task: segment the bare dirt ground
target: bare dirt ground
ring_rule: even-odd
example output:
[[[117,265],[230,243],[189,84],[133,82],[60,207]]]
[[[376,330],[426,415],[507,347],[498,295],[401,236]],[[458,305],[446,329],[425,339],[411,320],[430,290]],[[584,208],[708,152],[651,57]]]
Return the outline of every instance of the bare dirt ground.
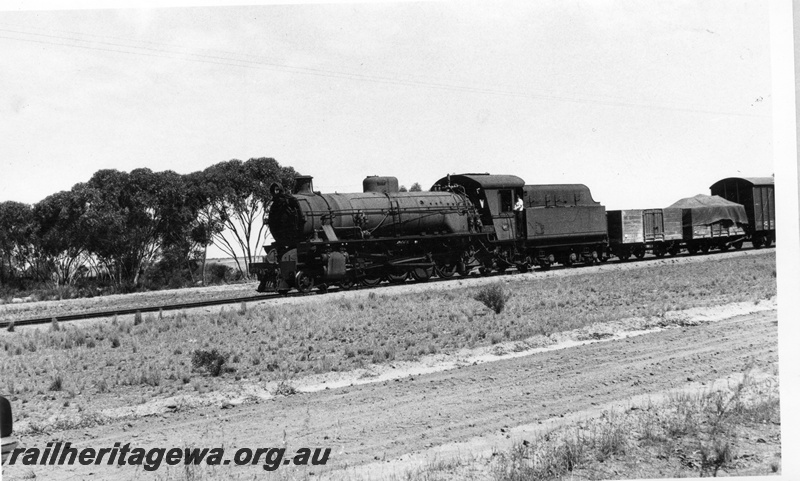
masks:
[[[263,479],[267,474],[277,478],[303,478],[368,479],[392,477],[448,456],[480,456],[519,441],[538,425],[553,425],[595,415],[612,406],[625,406],[646,396],[660,396],[672,389],[707,386],[749,370],[766,373],[777,370],[777,318],[775,309],[708,322],[687,322],[685,327],[664,329],[645,334],[489,362],[458,366],[444,371],[258,400],[252,404],[203,406],[192,410],[175,409],[145,417],[122,419],[100,426],[24,437],[23,445],[41,447],[56,438],[80,447],[111,447],[117,442],[138,447],[224,447],[229,459],[237,448],[286,447],[288,453],[300,447],[332,447],[328,465],[305,468],[285,466],[270,474],[259,466],[200,468],[189,472],[182,466],[166,467],[152,473],[128,466],[4,467],[3,479],[45,478],[50,479],[193,479],[200,477],[215,479]],[[769,439],[772,450],[780,451],[780,440]]]

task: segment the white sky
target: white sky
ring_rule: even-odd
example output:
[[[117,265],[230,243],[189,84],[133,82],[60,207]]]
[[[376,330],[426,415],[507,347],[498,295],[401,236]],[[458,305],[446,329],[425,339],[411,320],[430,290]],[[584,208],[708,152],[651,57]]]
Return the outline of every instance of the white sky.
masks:
[[[0,199],[32,203],[86,180],[100,168],[171,170],[185,174],[228,159],[268,156],[314,177],[317,191],[359,192],[364,175],[394,175],[406,186],[418,180],[425,189],[446,173],[475,172],[517,174],[529,183],[585,183],[608,209],[663,207],[683,197],[707,192],[711,183],[728,176],[770,176],[773,172],[769,2],[737,1],[558,1],[525,2],[333,4],[192,8],[0,12]]]

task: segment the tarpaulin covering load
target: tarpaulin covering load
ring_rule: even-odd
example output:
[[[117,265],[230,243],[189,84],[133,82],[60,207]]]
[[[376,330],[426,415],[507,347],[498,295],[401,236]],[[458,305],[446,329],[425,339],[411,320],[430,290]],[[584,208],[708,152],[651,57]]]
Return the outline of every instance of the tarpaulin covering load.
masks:
[[[748,224],[748,219],[744,206],[727,200],[719,196],[711,196],[700,194],[693,197],[681,199],[668,207],[671,208],[692,209],[691,221],[693,225],[709,225],[721,221],[728,220],[736,224]]]

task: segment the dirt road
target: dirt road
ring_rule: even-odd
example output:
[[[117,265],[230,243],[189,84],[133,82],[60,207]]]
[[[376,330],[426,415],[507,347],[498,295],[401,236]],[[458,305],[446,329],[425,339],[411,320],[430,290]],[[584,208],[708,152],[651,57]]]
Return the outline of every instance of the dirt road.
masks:
[[[287,454],[300,447],[332,447],[328,466],[303,468],[286,465],[271,475],[295,477],[346,474],[347,478],[397,473],[402,466],[401,458],[440,446],[464,442],[463,455],[483,439],[503,438],[513,427],[592,414],[613,403],[625,403],[637,396],[659,393],[695,383],[707,383],[750,368],[769,370],[777,364],[777,311],[768,311],[685,328],[676,328],[631,338],[576,347],[397,380],[301,394],[223,409],[217,406],[121,421],[88,429],[59,432],[57,438],[81,447],[111,447],[117,442],[138,447],[224,447],[229,459],[236,448],[287,447]],[[4,468],[4,479],[20,479],[33,473],[47,479],[150,479],[154,477],[187,479],[183,466],[166,467],[150,473],[130,466],[89,466],[36,467],[16,466]],[[259,466],[197,468],[210,477],[260,478],[268,474]],[[23,439],[25,445],[43,448],[53,437],[42,435]],[[369,465],[366,472],[358,466]]]

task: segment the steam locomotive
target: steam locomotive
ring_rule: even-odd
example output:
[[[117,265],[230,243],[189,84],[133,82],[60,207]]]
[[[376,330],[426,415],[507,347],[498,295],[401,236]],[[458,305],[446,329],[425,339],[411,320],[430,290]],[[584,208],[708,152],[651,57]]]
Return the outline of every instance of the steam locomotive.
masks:
[[[746,239],[758,247],[774,242],[774,186],[771,179],[725,179],[712,186],[712,195],[684,199],[665,209],[610,211],[593,199],[589,188],[581,184],[528,185],[518,176],[471,173],[442,177],[426,192],[400,192],[395,177],[370,176],[363,180],[363,193],[325,194],[313,191],[313,177],[297,176],[292,194],[284,193],[278,185],[271,186],[272,200],[266,221],[275,242],[266,247],[262,262],[250,263],[249,270],[259,278],[258,292],[324,291],[333,284],[346,289],[358,284],[372,287],[382,282],[403,283],[409,278],[419,281],[463,275],[477,269],[483,274],[514,268],[523,273],[536,266],[544,270],[555,264],[569,265],[603,263],[613,256],[626,260],[632,255],[640,258],[649,252],[657,256],[675,255],[685,249],[692,254],[713,249],[741,248]]]

